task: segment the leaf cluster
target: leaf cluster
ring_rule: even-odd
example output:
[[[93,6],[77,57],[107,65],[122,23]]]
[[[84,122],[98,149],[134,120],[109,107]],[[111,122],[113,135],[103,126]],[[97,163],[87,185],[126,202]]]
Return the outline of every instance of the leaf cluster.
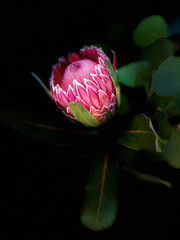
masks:
[[[92,161],[92,168],[89,175],[85,189],[84,202],[81,211],[81,221],[84,226],[94,231],[98,231],[112,226],[116,219],[118,207],[118,172],[122,169],[127,172],[132,176],[147,182],[168,187],[172,187],[171,183],[149,173],[140,172],[134,167],[132,167],[132,162],[138,159],[138,152],[144,152],[151,155],[153,162],[163,162],[174,168],[180,169],[180,125],[179,121],[180,111],[180,57],[175,54],[176,49],[173,42],[168,36],[168,26],[164,18],[158,15],[154,15],[143,19],[135,29],[132,36],[134,42],[141,50],[140,58],[121,67],[116,72],[111,64],[107,60],[106,65],[115,87],[117,99],[117,112],[113,118],[109,112],[107,114],[108,122],[103,124],[93,116],[84,108],[79,104],[75,102],[70,102],[70,107],[73,114],[80,124],[74,124],[64,120],[54,124],[51,117],[46,112],[46,117],[11,110],[0,113],[0,122],[30,137],[61,148],[67,147],[72,153],[72,158],[86,156],[95,152],[96,156]],[[118,39],[117,35],[122,33],[119,29],[119,25],[115,25],[118,31],[113,31],[113,35]],[[35,76],[48,94],[49,92],[45,85]],[[138,104],[139,99],[143,106],[139,111]],[[113,42],[113,38],[107,37],[105,41]],[[139,94],[139,90],[144,93],[144,99]],[[132,110],[132,106],[135,106],[135,111]],[[130,97],[126,92],[132,93]],[[100,46],[106,46],[104,43]]]

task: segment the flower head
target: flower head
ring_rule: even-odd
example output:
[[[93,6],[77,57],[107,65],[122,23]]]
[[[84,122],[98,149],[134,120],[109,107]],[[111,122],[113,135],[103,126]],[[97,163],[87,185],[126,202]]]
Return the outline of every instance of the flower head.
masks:
[[[102,49],[94,46],[89,47],[85,47],[80,50],[79,54],[75,53],[70,53],[67,60],[64,56],[60,58],[58,64],[53,66],[52,73],[50,80],[50,87],[53,98],[54,101],[57,105],[63,112],[67,116],[71,118],[76,119],[73,114],[69,105],[70,102],[77,102],[90,112],[93,116],[102,122],[106,121],[107,112],[110,111],[113,115],[115,112],[117,100],[116,99],[116,91],[112,80],[105,63],[106,60],[110,62],[109,58],[105,54]]]

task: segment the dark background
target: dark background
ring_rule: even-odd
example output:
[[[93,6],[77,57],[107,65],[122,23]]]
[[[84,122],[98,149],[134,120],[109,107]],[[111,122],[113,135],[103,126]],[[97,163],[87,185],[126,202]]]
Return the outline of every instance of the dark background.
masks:
[[[102,232],[92,232],[81,226],[79,218],[85,183],[91,160],[87,158],[70,161],[67,149],[63,150],[28,138],[1,125],[1,159],[0,164],[1,186],[1,228],[0,233],[5,236],[0,239],[32,239],[36,237],[43,239],[99,239],[106,237],[113,239],[144,238],[175,239],[180,227],[179,192],[180,173],[165,165],[152,165],[147,159],[144,167],[172,182],[174,187],[170,190],[164,187],[153,186],[131,178],[119,176],[120,182],[119,190],[120,194],[119,203],[119,211],[117,220],[113,227]],[[57,107],[53,105],[35,80],[30,74],[30,70],[34,72],[48,85],[48,80],[51,74],[51,67],[57,62],[58,58],[63,55],[67,56],[68,52],[76,52],[86,44],[101,43],[107,35],[111,25],[118,23],[127,26],[126,34],[129,38],[121,44],[115,43],[114,48],[117,54],[119,66],[134,60],[138,51],[130,40],[132,31],[141,19],[151,14],[160,14],[169,22],[179,15],[178,8],[172,1],[158,5],[151,2],[146,2],[139,4],[126,1],[126,3],[120,2],[79,2],[47,1],[29,1],[8,3],[1,8],[1,61],[1,110],[12,109],[21,109],[25,111],[33,111],[58,117]]]

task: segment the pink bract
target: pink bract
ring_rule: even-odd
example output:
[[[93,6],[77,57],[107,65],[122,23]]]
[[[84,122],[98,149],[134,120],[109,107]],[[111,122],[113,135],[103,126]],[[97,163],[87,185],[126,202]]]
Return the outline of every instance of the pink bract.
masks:
[[[50,87],[53,97],[53,99],[56,104],[63,112],[67,116],[71,118],[75,119],[73,115],[69,106],[69,102],[78,102],[84,107],[95,117],[103,122],[107,119],[106,118],[107,111],[109,111],[113,114],[115,113],[116,105],[116,93],[114,85],[105,64],[105,60],[110,61],[101,48],[98,48],[94,46],[89,47],[85,47],[80,50],[79,54],[75,53],[70,53],[67,60],[65,57],[61,57],[58,62],[54,67],[53,65],[52,74],[50,80]],[[114,61],[114,66],[116,64]]]

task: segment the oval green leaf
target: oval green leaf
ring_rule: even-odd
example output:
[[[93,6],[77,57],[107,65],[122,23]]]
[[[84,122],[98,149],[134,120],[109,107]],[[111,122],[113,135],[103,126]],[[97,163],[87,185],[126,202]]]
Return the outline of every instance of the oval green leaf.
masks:
[[[81,222],[85,227],[94,231],[98,231],[103,230],[113,225],[116,219],[118,202],[117,199],[117,172],[115,162],[110,160],[108,155],[102,156],[104,155],[99,155],[99,158],[95,162],[92,172],[85,189],[85,196],[84,203],[82,208],[81,217]]]
[[[125,147],[136,150],[141,151],[139,150],[150,151],[160,152],[162,151],[160,145],[158,137],[154,129],[150,118],[148,118],[144,115],[139,115],[135,117],[134,117],[132,121],[131,125],[128,131],[125,131],[121,137],[119,138],[118,142]]]
[[[163,152],[164,157],[168,164],[175,168],[180,168],[180,131],[177,131],[170,139],[166,145]]]
[[[103,124],[102,123],[101,121],[100,121],[96,118],[86,109],[80,104],[76,102],[70,102],[69,104],[70,110],[71,108],[72,113],[76,119],[76,120],[80,122],[84,125],[88,127],[98,127]]]
[[[152,15],[142,20],[135,29],[133,33],[133,39],[136,44],[137,45],[142,48],[144,48],[152,44],[157,40],[161,38],[166,38],[168,35],[168,26],[165,20],[162,16],[158,15]]]
[[[170,57],[160,65],[158,70],[155,74],[153,80],[153,88],[155,92],[161,96],[172,96],[180,94],[180,57]]]
[[[156,41],[156,42],[144,49],[141,55],[141,60],[144,61],[150,62],[152,66],[155,70],[158,69],[159,65],[163,62],[168,58],[174,54],[174,46],[171,40],[167,39],[160,39]]]
[[[121,67],[120,69],[119,67],[117,74],[119,82],[129,87],[131,87],[144,86],[144,87],[148,86],[149,80],[152,74],[152,69],[150,63],[146,62],[133,62],[129,64]]]

